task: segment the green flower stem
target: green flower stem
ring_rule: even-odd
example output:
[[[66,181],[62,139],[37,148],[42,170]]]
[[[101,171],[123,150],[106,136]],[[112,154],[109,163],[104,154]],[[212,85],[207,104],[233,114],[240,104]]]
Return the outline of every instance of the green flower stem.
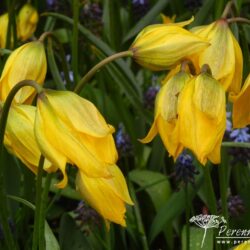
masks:
[[[133,185],[129,180],[128,182],[129,188],[132,200],[133,200],[134,204],[134,210],[137,223],[137,225],[140,237],[141,237],[142,249],[145,250],[149,250],[148,242],[147,239],[141,216],[140,214],[139,205],[137,201],[135,191]]]
[[[56,85],[57,89],[61,90],[65,90],[65,87],[56,63],[52,46],[52,39],[50,38],[49,37],[48,42],[47,51],[49,67]]]
[[[74,0],[72,1],[73,7],[72,5],[73,11],[73,30],[72,47],[72,64],[73,74],[75,82],[79,81],[78,80],[78,42],[79,33],[78,29],[79,15],[79,0]]]
[[[246,148],[250,148],[250,143],[238,142],[222,142],[222,147],[237,147]]]
[[[48,195],[48,194],[50,187],[52,178],[52,174],[47,174],[44,185],[44,187],[41,198],[39,197],[41,201],[40,200],[41,205],[40,203],[39,223],[39,250],[45,250],[45,243],[44,239],[45,223],[47,209]]]
[[[34,226],[33,237],[32,246],[32,250],[37,250],[38,244],[39,246],[39,250],[45,249],[43,245],[40,249],[40,244],[42,244],[42,242],[40,242],[40,227],[39,223],[40,223],[41,210],[42,202],[41,198],[42,190],[42,183],[43,167],[45,158],[41,155],[39,162],[37,175],[36,186],[36,204]]]
[[[4,159],[3,161],[4,155],[4,135],[7,122],[8,115],[11,105],[13,99],[15,95],[19,90],[21,88],[26,86],[30,86],[35,88],[38,93],[42,92],[42,87],[35,82],[36,81],[25,80],[20,82],[10,91],[10,92],[1,111],[0,126],[0,202],[0,217],[3,229],[3,231],[5,239],[7,245],[10,250],[14,250],[17,249],[16,244],[13,238],[13,234],[11,232],[8,221],[8,208],[6,195],[6,191],[4,185],[4,176],[3,172],[4,168]]]
[[[204,172],[205,182],[207,193],[207,205],[211,213],[212,214],[216,215],[217,214],[216,203],[216,198],[212,182],[210,174],[210,166],[205,166],[204,168],[203,166]]]
[[[223,161],[218,167],[219,173],[219,177],[220,191],[222,206],[222,211],[224,218],[225,216],[226,221],[228,221],[228,216],[227,199],[227,189],[228,185],[227,176],[227,162]]]
[[[51,32],[44,32],[40,37],[38,40],[43,43],[44,43],[45,39],[49,38],[50,39],[48,40],[53,39],[53,41],[55,41],[58,47],[59,53],[61,60],[62,67],[64,74],[65,79],[68,86],[70,87],[70,82],[68,68],[66,60],[66,57],[64,49],[61,43],[55,35]],[[53,51],[52,48],[52,41],[49,41],[48,43],[48,47],[51,46],[51,48],[47,48],[50,49],[51,52],[50,53],[53,53]],[[61,89],[65,89],[64,85],[63,85]],[[48,50],[48,55],[49,57],[49,52]],[[53,74],[53,69],[52,72]],[[55,59],[54,60],[55,62]]]
[[[238,22],[243,23],[250,24],[250,20],[246,18],[240,17],[235,17],[227,19],[227,22],[230,23]]]
[[[83,85],[89,81],[91,81],[90,80],[98,70],[107,64],[117,59],[124,57],[129,57],[133,56],[133,52],[131,51],[123,51],[110,56],[106,58],[97,64],[81,79],[78,83],[74,91],[75,92],[79,94],[81,91],[83,87]]]
[[[189,199],[188,188],[188,184],[186,184],[185,187],[185,194],[186,204],[185,208],[186,212],[185,214],[186,218],[186,250],[190,250],[190,221],[189,223],[190,215],[190,210]]]
[[[221,18],[226,18],[231,10],[233,5],[234,5],[234,4],[233,0],[232,0],[227,3],[221,16]]]

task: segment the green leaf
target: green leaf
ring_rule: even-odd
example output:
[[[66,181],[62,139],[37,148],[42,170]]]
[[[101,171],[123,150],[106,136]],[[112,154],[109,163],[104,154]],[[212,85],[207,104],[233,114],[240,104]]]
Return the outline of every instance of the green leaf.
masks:
[[[214,0],[205,0],[202,6],[195,16],[194,22],[193,22],[188,26],[191,27],[192,27],[200,25],[204,23],[208,18],[211,13],[211,11],[214,5]]]
[[[153,203],[156,210],[157,210],[169,199],[171,191],[170,184],[167,177],[164,175],[160,173],[147,170],[134,170],[129,173],[129,179],[140,186],[140,188],[137,192],[141,190],[145,190],[149,195]]]
[[[56,63],[52,46],[52,40],[50,37],[48,40],[47,52],[48,58],[48,62],[50,70],[51,73],[56,84],[58,90],[65,90],[65,87],[62,79],[58,68]]]
[[[104,26],[104,34],[106,35],[109,42],[111,46],[114,50],[118,50],[121,46],[121,33],[122,29],[121,28],[120,11],[119,1],[108,0],[104,0],[103,20]]]
[[[52,231],[48,223],[45,220],[45,238],[46,250],[60,250],[60,248],[59,244]]]
[[[1,57],[3,55],[8,55],[12,53],[12,50],[6,49],[4,48],[0,48],[0,53]]]
[[[11,199],[21,203],[25,205],[33,210],[35,210],[35,205],[28,201],[20,197],[19,197],[12,195],[7,195],[7,197]]]
[[[146,15],[130,30],[123,40],[123,44],[124,43],[139,33],[143,28],[151,23],[162,11],[167,5],[169,1],[167,0],[160,0],[156,2],[156,3]]]
[[[175,193],[173,193],[170,197],[160,209],[157,213],[150,229],[149,238],[150,242],[152,242],[159,233],[163,230],[167,223],[169,223],[178,216],[185,210],[185,192],[184,188],[179,191]],[[191,201],[194,197],[199,188],[202,183],[203,177],[203,173],[200,173],[196,180],[195,185],[195,187],[189,185],[188,188],[188,192],[190,200]]]
[[[204,243],[203,247],[201,249],[201,246],[205,230],[200,228],[194,227],[190,227],[190,236],[189,249],[194,250],[201,250],[199,249],[205,250],[209,250],[213,249],[213,229],[208,229],[205,236]],[[186,236],[186,226],[184,226],[182,232],[182,250],[186,250],[187,249]]]

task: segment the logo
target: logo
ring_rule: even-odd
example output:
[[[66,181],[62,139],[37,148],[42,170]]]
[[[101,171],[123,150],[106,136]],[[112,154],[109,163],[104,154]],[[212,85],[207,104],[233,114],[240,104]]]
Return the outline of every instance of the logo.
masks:
[[[193,216],[189,221],[192,223],[194,223],[199,227],[204,229],[204,232],[201,245],[201,249],[203,247],[207,232],[208,228],[209,229],[215,228],[218,229],[218,235],[214,238],[216,238],[216,243],[219,244],[230,244],[234,245],[243,243],[246,244],[250,244],[250,229],[234,229],[228,228],[227,223],[227,222],[223,216],[211,215],[201,214],[199,215]]]
[[[227,223],[224,217],[223,216],[211,215],[205,215],[202,214],[194,216],[190,219],[191,224],[192,223],[194,223],[199,227],[204,229],[203,240],[202,238],[201,249],[203,246],[207,231],[210,228],[219,228],[220,224],[224,224]]]

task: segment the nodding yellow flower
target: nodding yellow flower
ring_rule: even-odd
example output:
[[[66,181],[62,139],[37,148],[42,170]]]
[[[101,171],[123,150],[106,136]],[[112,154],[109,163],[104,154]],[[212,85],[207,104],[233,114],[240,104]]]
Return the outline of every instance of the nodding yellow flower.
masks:
[[[44,81],[46,75],[47,69],[47,64],[45,51],[43,43],[39,41],[34,41],[25,44],[13,51],[7,60],[2,73],[0,80],[0,100],[4,102],[6,99],[11,89],[19,82],[23,80],[33,80],[42,85]],[[35,96],[35,92],[34,88],[27,86],[18,91],[14,99],[14,103],[21,103],[30,104]]]
[[[36,142],[34,134],[34,125],[36,109],[35,107],[28,105],[13,105],[10,109],[7,122],[4,138],[4,144],[9,152],[14,155],[22,161],[33,173],[37,173],[37,169],[41,153]],[[49,161],[45,159],[44,168],[47,172],[53,171],[53,167]]]
[[[155,109],[155,115],[154,122],[150,130],[145,138],[139,141],[144,143],[148,143],[159,133],[164,144],[168,152],[172,156],[176,159],[183,149],[183,147],[180,143],[179,138],[179,115],[177,109],[179,100],[179,96],[182,90],[192,76],[185,72],[180,72],[168,79],[166,83],[162,87],[157,95]]]
[[[220,148],[226,126],[225,92],[221,84],[207,73],[201,73],[201,74],[191,79],[184,87],[179,97],[179,103],[178,107],[180,142],[183,146],[190,149],[194,153],[201,164],[205,165],[208,159],[215,164],[220,163]]]
[[[17,18],[17,34],[18,38],[22,41],[24,41],[26,40],[32,36],[36,29],[39,18],[37,10],[31,5],[29,4],[25,4],[20,10],[20,11]]]
[[[114,222],[123,226],[126,226],[125,217],[126,208],[125,203],[132,205],[134,205],[130,197],[126,183],[123,175],[119,168],[115,165],[109,165],[108,169],[112,177],[110,178],[92,178],[85,175],[83,171],[79,171],[76,180],[76,186],[80,193],[87,202],[108,222]]]
[[[1,26],[0,33],[0,48],[5,48],[6,46],[6,42],[7,34],[8,24],[9,20],[8,13],[6,13],[0,16],[0,28]]]
[[[191,22],[191,20],[180,23],[161,24],[152,25],[145,28],[140,32],[131,46],[130,49],[133,53],[133,57],[136,62],[146,68],[157,71],[162,70],[169,69],[179,63],[190,56],[196,54],[200,52],[209,46],[209,43],[205,41],[207,40],[200,38],[181,27]]]
[[[234,93],[239,93],[241,87],[242,75],[243,62],[242,53],[241,49],[236,39],[232,33],[226,20],[224,19],[220,19],[208,25],[196,27],[190,30],[195,34],[208,41],[211,45],[200,53],[196,58],[193,58],[194,63],[199,69],[203,64],[208,64],[211,69],[213,77],[217,80],[223,85],[224,89]]]
[[[65,170],[66,162],[76,165],[86,176],[93,177],[111,177],[107,167],[108,165],[113,164],[117,161],[117,153],[112,135],[114,128],[106,123],[104,119],[95,106],[87,100],[69,91],[61,91],[45,90],[38,95],[37,104],[37,113],[35,123],[35,136],[39,146],[43,154],[53,165],[62,171],[64,178],[57,186],[61,188],[67,184],[67,176]]]
[[[233,97],[233,127],[236,128],[242,128],[250,124],[250,107],[249,103],[250,95],[250,74],[249,74],[240,92],[237,96]]]

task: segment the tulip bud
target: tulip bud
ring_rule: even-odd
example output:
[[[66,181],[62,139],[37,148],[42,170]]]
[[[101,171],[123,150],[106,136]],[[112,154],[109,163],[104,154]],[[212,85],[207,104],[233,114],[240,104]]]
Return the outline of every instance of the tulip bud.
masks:
[[[22,41],[24,41],[31,37],[36,29],[39,17],[37,11],[34,7],[29,4],[25,4],[21,9],[18,15],[17,20],[17,34],[18,38]]]
[[[188,57],[202,51],[209,46],[209,43],[179,26],[188,24],[184,21],[182,25],[174,24],[164,24],[152,25],[145,28],[141,31],[129,49],[133,51],[133,57],[137,63],[151,70],[162,70],[169,69]]]
[[[33,80],[42,85],[44,81],[46,75],[47,69],[47,65],[46,56],[43,43],[39,41],[34,41],[23,45],[12,52],[5,64],[0,80],[0,100],[4,102],[6,99],[11,89],[19,82],[23,80]],[[35,92],[34,88],[27,86],[18,91],[13,101],[16,103],[23,103],[30,104],[34,98]]]
[[[7,32],[9,19],[8,17],[8,13],[6,13],[0,16],[0,28],[1,26],[0,33],[0,48],[5,48],[6,46],[6,42]]]
[[[134,205],[129,195],[128,190],[125,179],[122,173],[119,168],[115,165],[110,165],[108,168],[112,177],[110,178],[93,178],[86,176],[83,171],[79,171],[76,180],[76,186],[85,200],[108,222],[114,222],[123,226],[126,226],[125,217],[126,208],[125,203],[132,205]]]

